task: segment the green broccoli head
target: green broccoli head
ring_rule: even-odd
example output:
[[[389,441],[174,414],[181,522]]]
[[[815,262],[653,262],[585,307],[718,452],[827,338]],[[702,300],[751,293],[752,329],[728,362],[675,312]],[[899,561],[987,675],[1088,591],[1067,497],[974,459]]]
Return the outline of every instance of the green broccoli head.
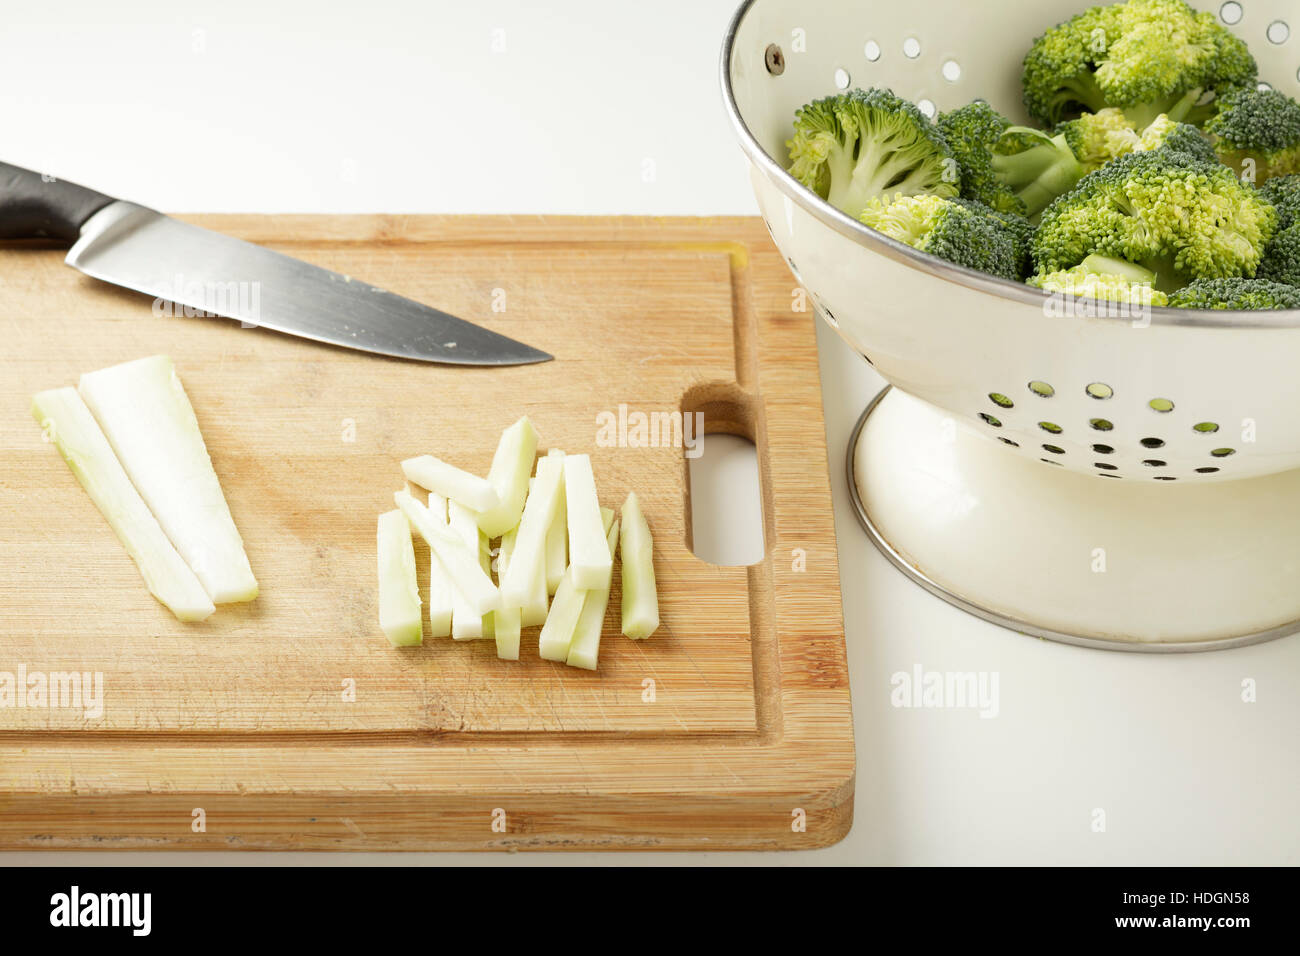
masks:
[[[1276,90],[1247,89],[1228,94],[1216,103],[1216,114],[1206,124],[1206,131],[1211,135],[1219,161],[1239,171],[1247,180],[1262,183],[1273,177],[1300,173],[1300,103]]]
[[[1263,279],[1235,278],[1217,278],[1213,279],[1199,279],[1170,296],[1169,305],[1180,308],[1222,310],[1251,310],[1300,309],[1300,288]]]
[[[1094,253],[1124,259],[1157,273],[1157,286],[1167,292],[1198,278],[1254,276],[1264,251],[1277,229],[1277,212],[1253,186],[1240,182],[1228,167],[1202,161],[1179,150],[1163,148],[1124,155],[1084,178],[1074,189],[1047,208],[1033,242],[1033,255],[1038,273],[1067,270]]]
[[[882,196],[931,194],[951,197],[959,194],[960,180],[957,164],[942,134],[916,106],[885,89],[854,90],[809,103],[797,110],[793,138],[787,142],[791,161],[790,172],[797,180],[852,217],[858,217],[870,199]]]
[[[941,116],[937,125],[952,149],[960,168],[963,197],[982,203],[998,211],[1034,218],[1054,199],[1074,186],[1085,171],[1063,137],[1053,137],[1036,130],[1015,126],[985,101],[977,101]]]
[[[1264,199],[1276,207],[1279,217],[1279,229],[1287,228],[1300,219],[1300,173],[1287,176],[1270,178],[1259,190]]]
[[[1220,25],[1212,12],[1197,13],[1182,0],[1129,0],[1125,3],[1093,7],[1039,36],[1026,57],[1022,81],[1026,108],[1037,121],[1051,126],[1085,112],[1096,113],[1107,107],[1120,107],[1140,129],[1161,113],[1196,122],[1204,120],[1199,104],[1209,91],[1221,92],[1253,86],[1258,67],[1244,42]]]
[[[1022,217],[997,211],[974,201],[929,195],[915,196],[896,195],[892,199],[872,198],[859,217],[862,222],[890,237],[920,250],[969,268],[1017,281],[1023,278],[1028,261],[1029,240],[1034,228]]]
[[[1300,288],[1300,221],[1295,221],[1286,228],[1279,231],[1269,245],[1257,271],[1257,277]]]

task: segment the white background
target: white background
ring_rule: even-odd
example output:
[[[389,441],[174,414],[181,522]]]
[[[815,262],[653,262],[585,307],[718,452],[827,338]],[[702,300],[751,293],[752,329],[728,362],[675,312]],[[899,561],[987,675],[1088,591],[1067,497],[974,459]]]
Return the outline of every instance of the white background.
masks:
[[[732,1],[485,3],[369,1],[365,3],[137,0],[110,4],[81,0],[61,5],[5,3],[0,38],[0,112],[6,132],[2,158],[169,211],[754,214],[742,157],[723,118],[717,84],[717,56]],[[1295,864],[1300,773],[1300,637],[1217,655],[1149,656],[1092,652],[1033,640],[969,618],[913,586],[874,552],[849,509],[843,467],[849,431],[880,381],[827,330],[818,328],[859,754],[856,821],[849,839],[825,851],[771,855],[429,856],[437,862],[703,862]],[[1001,713],[986,721],[973,711],[895,710],[889,703],[890,675],[920,664],[929,670],[998,671]],[[731,512],[757,508],[752,470],[734,454],[725,463],[728,510],[701,514],[700,538],[745,551],[746,540],[721,535]],[[251,855],[134,854],[113,862],[250,863]],[[0,862],[108,861],[108,854],[0,854]],[[374,855],[300,855],[312,864],[379,859]],[[1257,681],[1258,703],[1241,702],[1241,681]],[[1094,808],[1105,810],[1106,832],[1091,831]],[[724,445],[710,438],[711,462]]]

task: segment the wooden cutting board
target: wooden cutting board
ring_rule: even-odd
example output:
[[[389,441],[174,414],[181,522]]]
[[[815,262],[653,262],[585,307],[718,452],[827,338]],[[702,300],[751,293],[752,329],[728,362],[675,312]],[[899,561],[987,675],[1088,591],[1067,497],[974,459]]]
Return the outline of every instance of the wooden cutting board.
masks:
[[[554,363],[499,370],[448,368],[364,356],[214,319],[158,316],[151,299],[85,278],[62,264],[63,251],[40,244],[0,243],[0,675],[102,674],[102,715],[91,706],[0,706],[0,847],[363,849],[799,848],[826,845],[845,835],[852,820],[854,753],[839,585],[812,313],[758,219],[193,216],[193,221],[388,288],[554,353]],[[401,483],[400,459],[428,452],[485,473],[501,429],[527,413],[547,447],[590,453],[604,504],[617,506],[636,489],[654,531],[663,627],[647,642],[630,642],[619,633],[617,574],[596,674],[538,659],[535,629],[525,630],[521,662],[498,661],[491,641],[392,649],[377,628],[375,521]],[[262,589],[255,604],[221,607],[205,624],[181,625],[148,594],[134,566],[29,413],[30,395],[107,365],[162,351],[175,358]],[[702,411],[706,432],[744,434],[758,445],[767,557],[754,567],[714,567],[691,553],[687,458],[671,439],[611,441],[605,418]],[[417,547],[421,580],[427,585],[427,549]]]

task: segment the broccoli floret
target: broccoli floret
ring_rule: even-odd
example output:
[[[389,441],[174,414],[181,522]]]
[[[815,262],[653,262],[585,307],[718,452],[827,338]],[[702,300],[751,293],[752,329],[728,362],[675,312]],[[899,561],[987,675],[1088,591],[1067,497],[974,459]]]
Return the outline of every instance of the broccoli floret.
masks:
[[[1091,8],[1038,37],[1025,59],[1023,77],[1024,100],[1031,117],[1048,126],[1087,112],[1096,113],[1107,107],[1121,107],[1137,128],[1144,128],[1160,113],[1199,124],[1209,117],[1201,102],[1207,95],[1253,86],[1258,68],[1244,42],[1218,23],[1213,12],[1198,13],[1181,0],[1129,0],[1125,3]]]
[[[1132,151],[1140,138],[1133,124],[1120,109],[1111,107],[1095,113],[1085,113],[1079,117],[1059,124],[1055,132],[1065,136],[1066,141],[1086,170],[1090,172],[1123,154]]]
[[[1269,245],[1257,271],[1257,277],[1300,288],[1300,221],[1296,221],[1286,228],[1279,231]]]
[[[1109,302],[1161,306],[1168,304],[1168,295],[1153,288],[1155,273],[1126,261],[1094,254],[1089,256],[1080,264],[1070,269],[1031,276],[1026,284],[1054,293],[1066,294]]]
[[[1211,143],[1197,127],[1189,124],[1175,121],[1165,115],[1161,115],[1140,134],[1138,141],[1133,147],[1133,151],[1138,152],[1160,149],[1179,151],[1197,160],[1213,165],[1218,164],[1219,160]]]
[[[1216,114],[1206,125],[1206,130],[1213,138],[1214,147],[1221,162],[1239,171],[1244,177],[1260,184],[1273,177],[1300,173],[1300,103],[1276,90],[1249,89],[1229,94],[1218,101]]]
[[[920,250],[969,268],[1018,281],[1024,276],[1028,260],[1028,247],[1032,228],[1023,217],[998,212],[978,202],[929,195],[919,196],[898,195],[889,200],[876,197],[870,200],[860,217],[862,222],[890,237]]]
[[[797,110],[793,138],[787,142],[791,160],[790,173],[803,184],[852,217],[858,217],[870,199],[881,196],[930,194],[956,197],[961,185],[955,159],[938,129],[916,106],[885,89],[854,90],[809,103]]]
[[[1035,218],[1053,199],[1072,188],[1085,172],[1063,136],[1053,137],[1036,130],[1015,126],[985,101],[977,101],[941,116],[938,125],[954,153],[960,168],[963,197],[980,202],[998,211]]]
[[[1288,176],[1270,178],[1260,189],[1260,193],[1265,200],[1274,205],[1278,213],[1279,231],[1286,229],[1300,220],[1300,173]]]
[[[1094,114],[1087,113],[1076,119],[1058,125],[1056,132],[1064,134],[1069,144],[1089,173],[1122,155],[1164,148],[1182,151],[1204,161],[1217,164],[1219,160],[1209,140],[1194,126],[1181,122],[1166,114],[1159,115],[1144,129],[1138,129],[1122,110],[1111,107]]]
[[[1037,273],[1046,273],[1070,269],[1094,253],[1125,259],[1157,273],[1157,287],[1169,292],[1197,278],[1254,276],[1264,251],[1276,230],[1277,212],[1253,186],[1240,182],[1228,167],[1201,161],[1178,150],[1164,148],[1125,155],[1083,178],[1075,189],[1046,209],[1032,245]]]
[[[1170,296],[1169,305],[1180,308],[1223,310],[1245,310],[1300,309],[1300,288],[1262,279],[1232,278],[1199,279]]]

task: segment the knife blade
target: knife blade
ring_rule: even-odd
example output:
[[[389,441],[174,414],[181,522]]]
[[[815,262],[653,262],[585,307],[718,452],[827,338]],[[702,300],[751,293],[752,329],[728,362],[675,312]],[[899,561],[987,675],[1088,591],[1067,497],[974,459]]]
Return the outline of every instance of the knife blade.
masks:
[[[73,242],[65,262],[89,276],[189,308],[186,314],[224,316],[244,323],[316,341],[387,356],[456,365],[505,366],[548,361],[552,356],[457,317],[361,281],[245,241],[185,223],[148,208],[0,162],[0,238],[53,238]]]

